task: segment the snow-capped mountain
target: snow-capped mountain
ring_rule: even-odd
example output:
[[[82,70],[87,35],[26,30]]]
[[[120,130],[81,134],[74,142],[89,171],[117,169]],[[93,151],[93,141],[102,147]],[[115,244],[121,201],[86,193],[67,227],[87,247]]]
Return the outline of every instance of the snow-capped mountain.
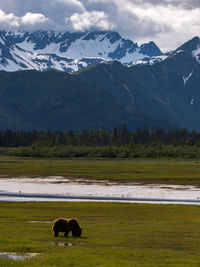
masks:
[[[69,129],[73,130],[90,129],[98,129],[103,126],[107,129],[112,129],[123,123],[127,125],[129,129],[135,129],[146,126],[151,128],[156,126],[167,128],[177,127],[200,130],[200,38],[196,37],[178,48],[159,63],[137,64],[128,67],[116,61],[108,62],[104,64],[97,64],[73,74],[55,71],[38,72],[34,70],[17,72],[8,72],[0,71],[0,129],[31,129],[48,130]],[[52,42],[49,38],[42,44],[37,38],[29,39],[31,37],[22,35],[18,37],[21,41],[11,35],[1,39],[2,62],[13,64],[14,50],[17,54],[14,59],[19,63],[19,54],[25,60],[20,64],[34,64],[43,66],[45,57],[50,54],[42,55],[42,49],[50,49]],[[63,48],[66,51],[57,50],[58,55],[52,53],[49,62],[54,58],[56,63],[58,59],[67,60],[64,55],[76,40],[83,40],[74,36],[74,41]],[[55,47],[61,45],[61,36],[53,37]],[[28,53],[25,49],[25,45],[30,48]],[[24,58],[29,53],[32,57],[30,61],[30,57]],[[16,65],[22,68],[24,65]],[[120,58],[124,58],[122,53]],[[36,51],[40,51],[37,55]]]
[[[14,71],[31,69],[35,69],[39,71],[54,70],[72,72],[80,70],[80,69],[96,63],[111,61],[118,61],[124,64],[133,64],[137,61],[143,60],[151,62],[151,58],[156,61],[163,59],[162,53],[155,43],[151,42],[138,46],[138,44],[130,40],[123,39],[117,32],[105,31],[99,31],[83,33],[76,33],[47,31],[25,32],[19,31],[0,31],[0,70],[10,71]]]
[[[195,73],[198,77],[199,73],[200,61],[200,38],[198,37],[194,37],[194,38],[185,43],[174,51],[171,54],[166,62],[168,63],[169,60],[173,60],[173,64],[172,69],[174,73],[175,71],[178,77],[179,75],[182,79],[182,83],[183,83],[185,87],[186,85]],[[178,69],[177,65],[179,65]]]

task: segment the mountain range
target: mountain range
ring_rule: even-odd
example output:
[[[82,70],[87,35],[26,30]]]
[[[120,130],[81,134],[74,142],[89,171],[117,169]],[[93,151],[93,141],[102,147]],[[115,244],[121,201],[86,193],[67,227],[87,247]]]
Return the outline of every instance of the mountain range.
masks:
[[[200,130],[200,40],[198,36],[190,40],[168,55],[165,59],[153,64],[130,64],[127,66],[124,62],[106,60],[104,63],[99,63],[82,68],[77,72],[71,73],[52,70],[43,72],[34,70],[12,72],[0,71],[0,129],[27,129],[50,130],[67,129],[76,130],[93,128],[97,129],[103,126],[107,129],[111,129],[125,122],[130,130],[143,127],[184,128]],[[2,49],[10,51],[11,47],[20,47],[17,45],[8,46],[4,44]],[[38,43],[37,50],[42,50]],[[138,45],[136,49],[142,49]],[[124,59],[123,53],[120,59]],[[77,54],[81,51],[75,50]],[[82,40],[80,37],[76,40]],[[27,37],[23,36],[22,39]]]
[[[122,38],[117,32],[107,31],[98,31],[83,33],[76,33],[47,31],[26,32],[18,31],[0,31],[0,70],[10,71],[27,70],[34,69],[40,71],[47,71],[51,70],[64,71],[71,73],[93,64],[107,62],[116,60],[124,64],[132,64],[136,61],[141,60],[149,61],[153,62],[162,60],[165,56],[156,45],[153,41],[140,46],[132,41]]]

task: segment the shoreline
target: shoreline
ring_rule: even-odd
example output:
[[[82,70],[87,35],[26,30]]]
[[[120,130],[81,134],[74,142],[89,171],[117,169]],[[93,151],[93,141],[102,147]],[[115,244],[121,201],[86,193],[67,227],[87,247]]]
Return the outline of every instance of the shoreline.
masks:
[[[0,178],[0,201],[9,202],[49,201],[66,201],[93,202],[91,201],[100,202],[114,202],[129,203],[172,204],[177,204],[200,205],[200,188],[196,186],[167,185],[151,184],[147,185],[135,183],[129,184],[123,183],[125,184],[120,183],[105,181],[77,179],[77,180],[67,178],[60,176],[51,176],[44,178],[40,177],[32,178],[27,178],[23,177],[17,178]]]
[[[177,199],[145,198],[135,198],[113,197],[105,197],[95,196],[91,196],[63,195],[41,194],[24,194],[18,193],[20,194],[10,193],[0,193],[0,201],[7,202],[30,202],[34,201],[39,202],[63,201],[84,202],[109,202],[130,203],[136,203],[157,204],[174,204],[195,205],[200,205],[200,198],[198,199]],[[7,200],[3,200],[3,198],[8,198]],[[11,199],[14,198],[14,200]]]

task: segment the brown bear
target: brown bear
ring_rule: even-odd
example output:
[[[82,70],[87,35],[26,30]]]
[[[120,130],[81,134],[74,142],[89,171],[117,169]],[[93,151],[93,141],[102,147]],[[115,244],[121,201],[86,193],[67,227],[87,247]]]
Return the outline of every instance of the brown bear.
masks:
[[[54,236],[58,238],[59,232],[64,232],[64,236],[67,237],[71,230],[74,237],[80,237],[82,233],[82,229],[78,223],[77,219],[75,218],[71,218],[67,219],[63,218],[58,218],[53,222],[52,227],[53,232],[54,230]]]

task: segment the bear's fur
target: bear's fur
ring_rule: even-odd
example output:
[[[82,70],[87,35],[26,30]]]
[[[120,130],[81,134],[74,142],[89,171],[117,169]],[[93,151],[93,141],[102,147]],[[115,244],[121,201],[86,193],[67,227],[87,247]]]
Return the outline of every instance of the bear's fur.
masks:
[[[82,233],[82,229],[78,223],[77,219],[75,218],[71,218],[67,219],[63,218],[58,218],[53,222],[52,227],[53,232],[54,230],[54,236],[58,238],[59,232],[64,232],[64,236],[67,237],[71,230],[74,237],[80,237]]]

